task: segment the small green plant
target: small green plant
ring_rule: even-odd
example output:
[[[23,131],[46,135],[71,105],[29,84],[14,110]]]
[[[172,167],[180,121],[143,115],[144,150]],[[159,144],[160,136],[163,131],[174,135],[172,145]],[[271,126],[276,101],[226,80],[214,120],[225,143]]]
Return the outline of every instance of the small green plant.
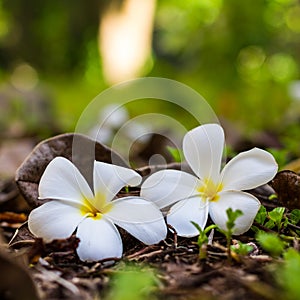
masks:
[[[277,207],[268,213],[269,220],[268,223],[272,224],[272,229],[273,227],[273,223],[277,228],[278,232],[283,228],[285,228],[287,224],[288,220],[286,217],[284,217],[285,208],[283,207]]]
[[[275,257],[280,256],[283,252],[285,247],[285,243],[281,240],[277,234],[273,233],[267,233],[263,231],[261,231],[256,234],[256,238],[259,243],[263,249]]]
[[[197,243],[199,247],[199,258],[201,259],[205,259],[206,257],[206,247],[209,240],[207,234],[213,229],[218,227],[215,225],[214,224],[207,227],[203,230],[202,229],[198,224],[192,221],[190,222],[196,227],[199,232]]]
[[[272,211],[268,212],[264,206],[261,206],[256,216],[255,221],[259,224],[268,229],[273,229],[276,227],[279,233],[281,229],[286,227],[288,223],[288,218],[284,215],[285,211],[285,207],[277,207],[272,210]],[[259,232],[260,231],[258,227],[256,226],[252,226],[252,228],[255,232]]]
[[[227,230],[220,230],[220,232],[221,232],[225,235],[227,243],[228,259],[231,260],[231,242],[233,231],[235,224],[236,219],[241,216],[243,215],[243,213],[240,209],[233,211],[232,208],[228,208],[226,211],[227,216],[228,220],[227,219],[226,226]]]
[[[300,222],[300,211],[299,209],[295,209],[291,211],[289,218],[290,223],[294,225],[295,225]]]

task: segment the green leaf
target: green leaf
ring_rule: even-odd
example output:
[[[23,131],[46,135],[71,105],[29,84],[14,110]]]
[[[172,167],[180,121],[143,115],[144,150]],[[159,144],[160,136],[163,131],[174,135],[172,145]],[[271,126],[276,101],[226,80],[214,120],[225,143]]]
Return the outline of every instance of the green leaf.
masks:
[[[196,227],[196,228],[199,232],[199,234],[202,234],[203,232],[202,228],[199,226],[199,224],[193,221],[190,222]]]
[[[206,234],[213,229],[218,228],[218,226],[214,224],[213,224],[209,226],[204,229],[204,233]]]
[[[232,208],[228,208],[226,211],[228,219],[226,223],[226,224],[228,231],[230,231],[234,228],[236,219],[242,215],[243,215],[243,212],[241,210],[237,210],[233,211]]]
[[[183,157],[183,151],[180,149],[168,146],[167,145],[167,149],[168,151],[171,155],[175,162],[181,162]]]
[[[277,199],[277,195],[275,194],[273,194],[269,196],[268,199],[271,200]]]
[[[275,222],[272,220],[268,220],[268,222],[266,222],[266,224],[264,226],[269,229],[273,229],[275,226]]]
[[[281,255],[284,249],[285,244],[284,243],[276,234],[263,232],[261,230],[256,236],[256,238],[263,249],[269,253],[273,256],[277,256]]]
[[[248,254],[253,250],[253,246],[246,244],[245,244],[241,242],[239,240],[237,245],[231,245],[231,251],[232,251],[240,255],[243,255],[244,256]]]
[[[278,229],[278,231],[283,227],[281,226],[286,226],[287,222],[284,222],[288,220],[287,219],[283,220],[285,209],[284,207],[277,207],[273,209],[273,210],[268,213],[268,218],[269,216],[270,220],[274,222]]]
[[[299,223],[300,219],[300,211],[299,209],[295,209],[291,211],[290,216],[290,222],[295,225],[298,223]]]
[[[277,207],[275,208],[271,211],[268,213],[269,218],[275,222],[276,224],[280,224],[281,220],[282,220],[285,209],[284,207]]]
[[[263,225],[265,221],[267,216],[267,212],[265,207],[262,204],[255,218],[255,221],[260,224]]]

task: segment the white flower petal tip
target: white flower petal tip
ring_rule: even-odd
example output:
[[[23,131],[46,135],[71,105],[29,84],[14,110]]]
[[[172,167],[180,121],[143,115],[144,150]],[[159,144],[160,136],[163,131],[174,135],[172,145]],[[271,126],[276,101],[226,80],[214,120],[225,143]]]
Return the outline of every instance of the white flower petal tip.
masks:
[[[243,152],[239,154],[230,161],[227,164],[224,168],[221,175],[224,189],[229,190],[249,190],[269,182],[276,174],[278,170],[278,166],[273,156],[268,152],[264,150],[258,148],[254,148],[250,150]]]
[[[196,175],[201,179],[208,178],[212,178],[213,180],[217,180],[219,175],[221,165],[224,143],[224,132],[221,126],[217,124],[207,124],[200,126],[193,129],[186,134],[183,140],[183,149],[184,155],[188,163]]]
[[[112,176],[118,178],[124,185],[135,186],[139,185],[142,181],[142,177],[135,171],[131,169],[111,164],[98,161],[95,161],[94,167],[97,173],[104,175],[103,173],[107,173]]]
[[[80,240],[79,245],[77,249],[77,253],[81,261],[96,261],[111,258],[121,258],[123,250],[122,245],[122,241],[119,233],[115,226],[111,222],[104,219],[96,220],[88,218],[79,224],[76,235]]]
[[[39,187],[39,199],[59,199],[68,200],[74,202],[80,203],[83,194],[87,198],[93,197],[93,193],[82,175],[72,162],[67,159],[63,157],[56,157],[48,164],[40,180]]]
[[[35,209],[29,214],[28,223],[29,230],[37,237],[41,237],[48,242],[54,239],[59,239],[66,238],[70,237],[75,230],[78,225],[84,218],[76,206],[73,206],[68,203],[64,203],[63,201],[55,201],[55,200],[46,203]]]
[[[138,185],[142,182],[142,177],[138,173],[131,169],[126,168],[110,164],[97,161],[95,161],[94,168],[94,190],[95,194],[105,194],[107,201],[111,201],[122,188],[127,185],[134,186]]]

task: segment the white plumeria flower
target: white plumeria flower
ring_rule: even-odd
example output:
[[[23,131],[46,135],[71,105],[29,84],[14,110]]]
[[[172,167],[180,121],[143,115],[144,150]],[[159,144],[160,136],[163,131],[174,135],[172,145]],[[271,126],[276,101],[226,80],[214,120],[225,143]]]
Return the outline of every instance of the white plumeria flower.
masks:
[[[128,185],[135,186],[141,183],[141,176],[133,170],[101,162],[95,161],[93,173],[93,192],[79,171],[70,161],[62,157],[55,157],[48,165],[40,180],[39,187],[39,199],[52,199],[34,210],[29,214],[28,225],[30,230],[35,236],[43,238],[47,241],[70,237],[77,227],[76,235],[80,240],[77,252],[80,259],[84,261],[94,261],[114,257],[121,257],[123,250],[121,237],[114,223],[121,227],[145,244],[155,244],[166,238],[167,230],[166,225],[162,214],[156,205],[139,197],[124,197],[111,201],[123,186]]]
[[[164,170],[156,172],[147,178],[141,188],[141,197],[152,201],[162,209],[171,207],[167,213],[167,223],[174,227],[178,235],[188,237],[199,235],[198,230],[192,225],[191,221],[197,223],[204,230],[209,214],[214,223],[222,229],[226,230],[227,215],[225,211],[229,208],[242,210],[243,214],[236,220],[233,234],[241,234],[247,231],[251,226],[260,206],[259,200],[250,194],[242,191],[252,189],[268,182],[274,177],[277,171],[277,164],[272,155],[266,151],[256,148],[240,153],[235,157],[221,170],[222,157],[224,146],[224,133],[222,127],[217,124],[205,124],[188,132],[183,139],[183,152],[187,162],[197,177],[185,172],[177,170]]]

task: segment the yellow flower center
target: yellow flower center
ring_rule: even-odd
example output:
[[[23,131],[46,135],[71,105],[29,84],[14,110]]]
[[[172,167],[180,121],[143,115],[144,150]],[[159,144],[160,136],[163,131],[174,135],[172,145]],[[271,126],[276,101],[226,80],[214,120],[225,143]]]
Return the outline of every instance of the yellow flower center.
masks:
[[[93,200],[90,200],[85,198],[84,197],[82,206],[80,208],[81,214],[85,216],[90,217],[96,220],[101,219],[103,214],[105,214],[111,210],[113,206],[112,202],[107,202],[104,194],[98,193]],[[97,207],[100,209],[95,208],[92,203],[97,203]]]
[[[204,180],[203,181],[203,185],[202,185],[197,189],[200,194],[202,197],[202,198],[206,199],[210,201],[217,201],[219,198],[219,192],[221,192],[223,188],[223,187],[222,183],[215,183],[210,179],[206,179]]]

